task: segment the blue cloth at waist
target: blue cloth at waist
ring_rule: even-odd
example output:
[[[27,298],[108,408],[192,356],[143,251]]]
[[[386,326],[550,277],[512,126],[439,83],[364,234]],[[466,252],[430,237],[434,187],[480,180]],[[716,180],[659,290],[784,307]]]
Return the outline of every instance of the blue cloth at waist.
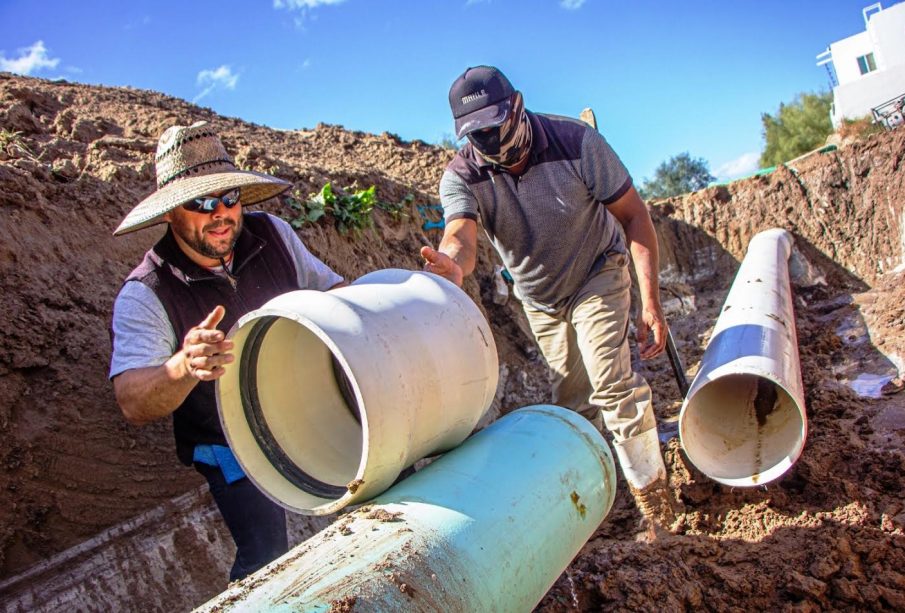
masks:
[[[223,473],[225,481],[229,484],[244,478],[246,475],[229,447],[218,445],[196,445],[193,454],[193,461],[220,468]]]

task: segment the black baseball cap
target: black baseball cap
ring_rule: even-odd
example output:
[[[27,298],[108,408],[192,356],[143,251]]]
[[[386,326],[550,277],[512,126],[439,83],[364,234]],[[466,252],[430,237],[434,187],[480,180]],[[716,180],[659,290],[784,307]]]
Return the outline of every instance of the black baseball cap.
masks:
[[[495,67],[487,66],[470,67],[456,79],[449,91],[449,102],[455,122],[456,138],[459,139],[473,131],[501,125],[507,118],[511,109],[511,96],[516,92],[507,77]]]

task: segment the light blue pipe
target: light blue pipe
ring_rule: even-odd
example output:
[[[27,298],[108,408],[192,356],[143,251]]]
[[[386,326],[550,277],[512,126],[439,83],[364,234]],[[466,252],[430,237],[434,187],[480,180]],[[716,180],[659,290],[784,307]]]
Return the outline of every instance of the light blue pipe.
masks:
[[[549,405],[535,405],[512,412],[361,508],[343,516],[331,526],[198,609],[202,611],[328,611],[333,606],[340,610],[369,611],[531,611],[602,522],[612,506],[616,487],[614,463],[607,443],[592,425],[575,412]]]

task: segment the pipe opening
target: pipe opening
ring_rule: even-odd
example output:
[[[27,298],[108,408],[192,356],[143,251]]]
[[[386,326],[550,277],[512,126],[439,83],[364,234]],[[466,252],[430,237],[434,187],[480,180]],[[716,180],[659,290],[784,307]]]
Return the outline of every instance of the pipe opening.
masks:
[[[767,482],[780,476],[798,457],[804,444],[806,428],[802,409],[783,387],[768,378],[750,374],[733,374],[720,377],[699,388],[687,402],[681,424],[682,444],[690,460],[704,473],[717,481],[731,485],[751,485]]]
[[[239,385],[242,409],[253,438],[267,462],[291,485],[309,494],[325,499],[338,499],[347,493],[346,484],[355,478],[361,459],[363,439],[360,408],[356,399],[353,383],[338,358],[322,340],[309,329],[293,320],[276,316],[262,316],[250,327],[242,348],[239,366]]]
[[[341,395],[347,407],[359,424],[361,424],[361,412],[353,390],[351,382],[345,372],[335,355],[331,353],[331,365],[334,377],[338,384]]]

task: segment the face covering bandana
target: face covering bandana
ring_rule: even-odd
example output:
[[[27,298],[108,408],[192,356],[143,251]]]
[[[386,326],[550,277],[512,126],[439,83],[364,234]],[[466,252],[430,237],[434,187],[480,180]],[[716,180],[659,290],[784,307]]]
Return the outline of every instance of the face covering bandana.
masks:
[[[481,156],[490,162],[505,167],[510,167],[518,164],[530,150],[532,139],[531,125],[524,107],[521,93],[516,93],[510,114],[506,121],[499,127],[488,130],[469,133],[467,137]]]

